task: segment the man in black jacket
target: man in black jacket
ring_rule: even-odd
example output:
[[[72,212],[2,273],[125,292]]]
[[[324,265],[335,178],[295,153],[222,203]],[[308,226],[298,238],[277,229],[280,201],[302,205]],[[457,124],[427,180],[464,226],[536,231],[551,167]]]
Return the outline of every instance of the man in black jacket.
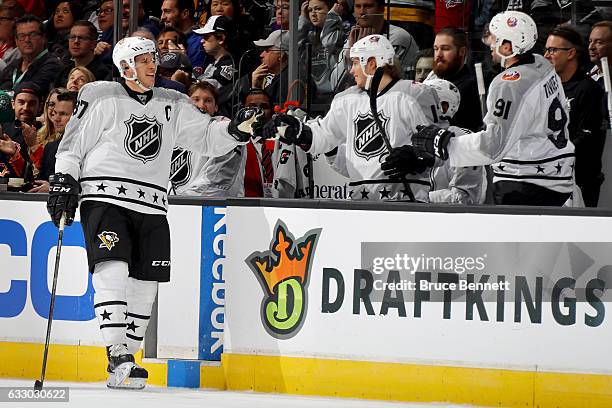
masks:
[[[476,80],[475,76],[465,63],[467,52],[467,34],[460,28],[448,27],[441,30],[436,36],[434,44],[434,54],[433,71],[428,78],[437,77],[452,82],[459,90],[461,97],[461,102],[457,112],[451,121],[451,125],[468,129],[472,131],[478,131],[482,125],[482,118]]]
[[[64,69],[60,72],[55,81],[55,87],[65,87],[67,82],[70,71],[77,66],[82,66],[91,71],[97,80],[112,80],[112,68],[108,65],[101,61],[99,57],[95,55],[95,49],[98,35],[97,30],[90,21],[80,20],[75,22],[71,29],[68,37],[69,45],[69,53],[70,57],[64,61]]]
[[[13,90],[20,82],[30,82],[35,84],[41,91],[42,100],[45,100],[51,86],[59,71],[62,69],[63,65],[59,59],[48,52],[47,48],[47,41],[44,35],[42,22],[37,16],[27,15],[16,20],[15,25],[15,34],[16,44],[21,53],[21,58],[16,60],[5,68],[0,79],[0,89],[7,90]]]
[[[547,38],[544,55],[553,65],[562,82],[566,97],[570,105],[569,138],[575,146],[576,161],[575,170],[576,183],[581,189],[586,207],[596,207],[599,197],[600,187],[604,177],[601,172],[602,166],[602,155],[605,138],[605,134],[602,128],[603,118],[602,106],[604,98],[604,93],[600,86],[586,75],[583,69],[581,61],[585,50],[581,36],[576,30],[569,26],[558,26],[552,30]]]

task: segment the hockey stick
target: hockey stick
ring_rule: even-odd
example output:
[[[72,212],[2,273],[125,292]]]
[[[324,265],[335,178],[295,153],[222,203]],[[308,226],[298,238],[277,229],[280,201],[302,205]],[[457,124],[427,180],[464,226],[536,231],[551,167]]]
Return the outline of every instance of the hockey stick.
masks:
[[[35,381],[34,388],[40,391],[43,387],[45,376],[48,353],[50,338],[52,321],[53,319],[54,306],[56,295],[57,282],[63,237],[66,218],[66,212],[64,211],[61,217],[58,230],[58,239],[54,271],[52,290],[51,294],[49,314],[48,319],[45,345],[42,364],[41,379]]]
[[[482,117],[484,118],[487,112],[486,105],[486,91],[483,72],[482,63],[477,63],[473,66],[475,67],[475,71],[477,82],[477,87],[480,101],[481,113]]]
[[[604,86],[606,94],[608,112],[609,120],[609,127],[612,128],[612,88],[611,83],[610,72],[608,64],[608,57],[602,57],[600,61],[603,74],[604,78]]]
[[[486,87],[485,87],[483,71],[482,66],[482,62],[474,64],[477,83],[477,87],[478,91],[480,104],[481,108],[481,115],[483,122],[487,112],[486,101]],[[485,203],[490,204],[494,204],[493,177],[493,171],[490,165],[485,166],[487,184],[487,188],[485,194]]]
[[[382,67],[376,68],[370,87],[370,107],[374,120],[378,127],[386,147],[390,154],[392,150],[392,147],[388,136],[378,114],[377,107],[377,100],[378,90],[384,71]],[[415,197],[411,189],[410,184],[403,176],[401,180],[404,187],[404,191],[411,202],[416,202]]]

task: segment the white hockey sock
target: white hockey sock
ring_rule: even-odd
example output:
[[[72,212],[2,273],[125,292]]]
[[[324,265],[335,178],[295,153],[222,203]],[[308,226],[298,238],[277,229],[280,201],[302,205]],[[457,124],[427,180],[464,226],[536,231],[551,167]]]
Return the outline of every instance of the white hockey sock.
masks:
[[[129,353],[134,354],[138,351],[144,338],[147,327],[149,323],[152,308],[158,289],[158,282],[154,281],[143,281],[129,277],[127,287],[127,297],[128,309],[125,333],[125,337]]]
[[[121,261],[106,261],[101,263],[96,264],[92,278],[93,287],[95,291],[94,298],[94,309],[105,344],[108,346],[121,343],[125,343],[125,333],[127,309],[126,289],[128,278],[128,263]]]

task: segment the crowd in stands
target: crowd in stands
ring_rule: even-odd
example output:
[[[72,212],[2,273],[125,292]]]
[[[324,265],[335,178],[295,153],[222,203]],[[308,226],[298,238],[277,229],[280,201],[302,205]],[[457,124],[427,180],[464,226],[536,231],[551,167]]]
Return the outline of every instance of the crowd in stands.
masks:
[[[433,75],[454,83],[461,93],[461,103],[450,124],[477,132],[482,125],[482,106],[473,65],[482,62],[486,85],[502,69],[490,60],[487,25],[493,15],[508,8],[509,1],[489,0],[419,1],[412,7],[432,13],[429,21],[397,21],[388,13],[386,0],[298,0],[297,44],[289,44],[290,0],[171,0],[138,2],[138,28],[129,33],[130,0],[122,0],[121,36],[141,36],[157,42],[160,57],[156,85],[187,94],[201,111],[213,116],[231,117],[240,106],[259,106],[271,118],[275,106],[282,107],[287,100],[296,99],[311,115],[324,114],[334,96],[355,84],[350,71],[349,47],[369,34],[385,34],[395,49],[403,77],[421,82]],[[48,192],[48,176],[53,173],[54,154],[77,102],[77,91],[87,83],[119,77],[112,63],[115,3],[111,0],[52,1],[30,0],[3,0],[0,5],[0,163],[0,177],[24,179],[20,191]],[[612,57],[612,22],[608,21],[610,10],[590,1],[577,1],[577,6],[552,0],[510,1],[510,6],[531,15],[538,25],[539,39],[534,52],[545,56],[560,76],[570,105],[569,137],[576,148],[575,178],[587,206],[596,207],[603,181],[602,156],[609,117],[603,83],[601,57]],[[177,165],[172,187],[173,193],[217,197],[231,196],[270,197],[269,187],[274,181],[273,148],[267,143],[255,142],[219,158],[200,158],[201,177],[188,184]],[[298,50],[298,81],[289,83],[289,49]],[[177,160],[186,153],[176,149]],[[576,17],[572,26],[572,10]]]

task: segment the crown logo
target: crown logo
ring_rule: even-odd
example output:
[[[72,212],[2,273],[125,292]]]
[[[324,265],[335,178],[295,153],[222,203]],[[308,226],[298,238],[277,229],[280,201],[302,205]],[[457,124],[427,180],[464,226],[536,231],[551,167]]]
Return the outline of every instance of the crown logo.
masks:
[[[283,222],[279,220],[274,229],[269,251],[252,253],[245,261],[256,276],[264,292],[264,298],[262,302],[262,320],[268,332],[273,336],[279,338],[288,338],[293,336],[301,326],[307,305],[306,301],[308,280],[320,229],[308,231],[302,238],[295,239]]]

